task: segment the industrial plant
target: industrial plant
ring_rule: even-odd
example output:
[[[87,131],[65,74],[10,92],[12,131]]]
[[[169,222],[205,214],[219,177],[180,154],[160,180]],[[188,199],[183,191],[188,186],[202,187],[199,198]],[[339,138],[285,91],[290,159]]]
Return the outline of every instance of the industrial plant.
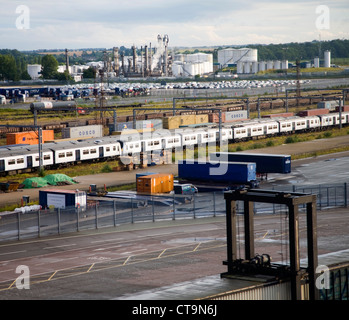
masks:
[[[157,78],[162,77],[185,78],[192,78],[196,76],[212,75],[214,72],[229,68],[237,75],[251,75],[270,70],[286,70],[296,66],[289,63],[288,59],[272,60],[258,60],[258,50],[251,48],[228,48],[217,50],[217,55],[214,59],[213,53],[208,53],[198,52],[190,54],[186,53],[181,53],[169,48],[169,35],[159,35],[154,46],[150,43],[138,48],[133,45],[127,56],[118,46],[104,51],[103,57],[102,61],[92,61],[85,64],[87,65],[69,65],[69,57],[67,48],[65,51],[65,64],[59,66],[57,72],[63,73],[67,69],[72,79],[78,82],[82,80],[82,75],[85,70],[91,67],[97,71],[97,76],[101,76],[105,79],[122,78]],[[327,68],[331,68],[331,51],[324,51],[323,59],[320,58],[320,51],[318,57],[314,57],[313,62],[306,61],[299,63],[299,67],[304,68],[317,68],[322,67]],[[28,64],[27,71],[33,81],[40,78],[41,74],[41,64]]]

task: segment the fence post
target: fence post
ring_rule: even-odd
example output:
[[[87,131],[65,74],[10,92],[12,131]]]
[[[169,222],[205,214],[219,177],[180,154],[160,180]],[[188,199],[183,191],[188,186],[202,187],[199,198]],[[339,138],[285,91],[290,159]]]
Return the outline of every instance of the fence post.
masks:
[[[98,212],[97,201],[95,204],[95,224],[97,230],[98,228]]]
[[[173,218],[171,219],[175,220],[175,192],[173,195]]]
[[[57,211],[58,225],[58,233],[60,236],[61,231],[60,233],[60,213],[61,209],[59,207]]]
[[[18,240],[20,240],[20,211],[18,211],[17,216],[17,220],[18,234]]]
[[[133,214],[134,214],[133,209],[133,198],[131,198],[131,223],[134,223],[134,219]]]
[[[217,193],[213,192],[213,205],[214,217],[216,217],[216,200],[215,202],[216,198],[215,200],[215,194]]]
[[[41,237],[41,233],[40,226],[41,225],[40,220],[40,210],[38,210],[38,237],[40,238]]]
[[[114,227],[116,227],[116,202],[114,199],[113,203],[113,207],[114,221]]]
[[[79,209],[77,207],[75,208],[77,219],[77,231],[79,231]]]
[[[155,211],[154,206],[153,194],[151,198],[152,202],[152,214],[153,222],[155,222],[155,212],[154,209]]]

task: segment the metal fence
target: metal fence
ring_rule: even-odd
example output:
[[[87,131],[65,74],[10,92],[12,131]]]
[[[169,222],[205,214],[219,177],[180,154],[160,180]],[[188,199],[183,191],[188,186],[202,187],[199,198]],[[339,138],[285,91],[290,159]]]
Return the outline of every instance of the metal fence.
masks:
[[[151,222],[182,219],[192,219],[225,215],[226,211],[224,196],[223,192],[197,193],[193,196],[174,195],[168,196],[149,196],[146,200],[111,198],[95,202],[84,209],[73,208],[44,210],[4,214],[0,216],[0,242],[62,234],[72,232],[109,227],[117,227],[121,225],[143,222]],[[289,191],[296,192],[317,194],[317,210],[322,210],[339,207],[347,207],[348,192],[347,183],[342,184],[311,186],[294,186],[277,189],[285,192]],[[255,203],[254,210],[256,214],[279,214],[281,209],[273,204]],[[238,203],[237,210],[243,212],[243,205]]]

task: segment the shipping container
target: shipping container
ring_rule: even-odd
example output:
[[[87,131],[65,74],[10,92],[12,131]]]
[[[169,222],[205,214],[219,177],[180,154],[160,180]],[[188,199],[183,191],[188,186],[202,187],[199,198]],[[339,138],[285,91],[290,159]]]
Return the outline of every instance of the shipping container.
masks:
[[[39,190],[39,204],[43,209],[48,208],[57,208],[64,209],[69,207],[82,208],[82,209],[86,207],[87,199],[86,192],[77,190],[65,190],[48,189],[44,190]]]
[[[246,184],[253,183],[256,179],[256,164],[251,162],[232,162],[222,161],[220,162],[214,161],[203,163],[198,162],[197,160],[193,161],[187,160],[188,161],[178,162],[178,174],[179,178],[180,178],[192,181],[206,181],[207,183],[214,182],[223,182],[229,184]]]
[[[220,123],[219,122],[219,114],[218,112],[216,113],[212,113],[208,114],[209,123],[210,122]],[[221,115],[221,121],[222,123],[226,121],[226,113],[222,112]]]
[[[209,118],[208,114],[199,114],[201,115],[196,115],[195,120],[195,124],[200,124],[209,122]]]
[[[25,132],[7,133],[7,145],[20,144],[27,144],[34,145],[39,143],[38,135],[38,131],[29,131]],[[52,130],[42,130],[42,142],[44,143],[47,141],[53,141],[54,139],[54,131]]]
[[[342,105],[342,110],[340,111],[345,112],[349,112],[349,105],[344,105],[343,107]],[[336,107],[336,112],[339,112],[339,106]]]
[[[324,101],[318,102],[317,106],[319,109],[323,109],[323,108],[331,110],[335,110],[336,107],[339,106],[339,102],[335,100],[331,100],[333,101]]]
[[[237,121],[246,120],[248,119],[247,110],[238,110],[240,111],[235,111],[225,112],[225,122],[230,122]]]
[[[291,155],[267,154],[241,153],[237,152],[215,152],[210,154],[210,160],[213,161],[220,161],[237,162],[251,162],[256,163],[256,172],[261,174],[270,173],[277,173],[286,174],[291,172]]]
[[[314,116],[318,115],[327,114],[329,113],[329,109],[313,109],[309,110],[304,110],[299,112],[298,115],[299,116],[303,117],[308,116]]]
[[[137,192],[147,193],[150,194],[163,193],[167,193],[173,191],[173,175],[171,174],[150,174],[152,175],[144,176],[137,178]]]
[[[88,126],[68,127],[62,129],[62,139],[73,138],[78,138],[89,137],[94,138],[103,136],[103,126],[101,125],[90,125]]]
[[[262,116],[262,118],[267,118],[282,117],[293,117],[294,115],[294,113],[290,112],[288,113],[282,113],[270,114]]]

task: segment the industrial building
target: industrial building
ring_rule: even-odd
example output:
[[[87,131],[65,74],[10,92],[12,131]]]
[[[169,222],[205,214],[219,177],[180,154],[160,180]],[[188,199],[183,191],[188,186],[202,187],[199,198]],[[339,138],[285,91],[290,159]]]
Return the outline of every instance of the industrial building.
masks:
[[[249,48],[241,48],[237,49],[229,48],[228,49],[218,50],[218,62],[221,68],[236,66],[237,68],[237,74],[254,74],[258,72],[273,69],[288,69],[288,60],[279,61],[281,60],[271,61],[258,61],[258,50]]]
[[[174,60],[172,66],[172,72],[173,76],[177,77],[184,76],[192,76],[208,74],[213,72],[213,55],[204,53],[198,53],[194,54],[178,54],[174,56]]]

